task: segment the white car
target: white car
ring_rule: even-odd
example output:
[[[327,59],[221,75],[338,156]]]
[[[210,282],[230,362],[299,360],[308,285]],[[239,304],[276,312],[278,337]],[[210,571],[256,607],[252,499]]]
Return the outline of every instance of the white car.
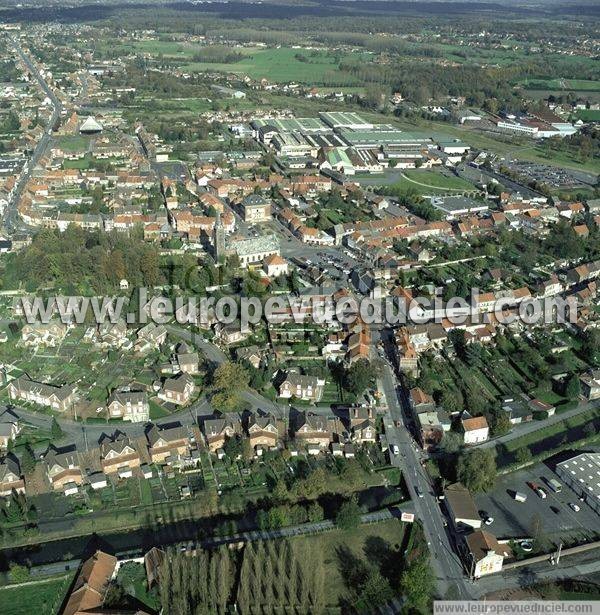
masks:
[[[494,522],[494,518],[490,516],[485,519],[484,523],[489,526],[490,525]]]
[[[394,455],[399,455],[400,452],[399,449],[398,445],[394,444],[393,446],[392,444],[392,451]]]
[[[569,506],[573,511],[578,512],[580,511],[580,507],[576,504],[571,502],[570,501]]]

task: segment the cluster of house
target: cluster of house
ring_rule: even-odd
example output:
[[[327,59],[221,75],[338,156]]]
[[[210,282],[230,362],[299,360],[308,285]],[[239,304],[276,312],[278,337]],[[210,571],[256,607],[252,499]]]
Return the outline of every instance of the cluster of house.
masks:
[[[465,445],[476,445],[489,440],[489,424],[484,416],[471,416],[467,411],[449,412],[435,403],[433,397],[419,388],[412,388],[410,392],[410,404],[417,426],[419,442],[423,449],[429,451],[434,450],[443,440],[444,434],[455,428],[461,434]]]
[[[505,559],[510,559],[514,556],[507,541],[500,541],[490,532],[482,528],[483,522],[476,505],[468,489],[460,483],[455,483],[447,486],[444,491],[444,504],[453,529],[458,535],[458,548],[463,560],[465,569],[470,577],[475,579],[501,571]]]
[[[180,406],[188,404],[193,398],[196,388],[193,376],[200,372],[200,361],[198,353],[183,341],[175,346],[168,362],[160,367],[163,378],[152,383],[152,391],[165,402]],[[167,331],[164,325],[146,324],[136,332],[136,341],[132,342],[125,322],[120,320],[114,323],[106,322],[89,328],[84,332],[83,341],[93,343],[100,348],[132,349],[140,355],[162,348],[167,339]],[[7,391],[11,400],[30,403],[63,413],[69,411],[79,400],[79,391],[74,384],[54,384],[35,380],[24,374],[8,382]],[[126,421],[137,422],[149,420],[150,410],[147,392],[130,385],[113,391],[109,397],[106,406],[108,417]],[[52,320],[48,323],[25,324],[21,332],[22,343],[27,346],[38,347],[60,345],[70,327],[59,321]]]
[[[98,447],[79,452],[75,447],[60,449],[51,446],[42,458],[47,489],[73,496],[86,486],[95,490],[105,488],[111,480],[127,479],[135,475],[144,478],[150,478],[156,473],[155,466],[171,469],[197,468],[203,446],[219,458],[224,458],[227,440],[238,437],[246,438],[255,454],[260,457],[265,451],[287,447],[293,457],[301,453],[316,455],[328,451],[335,456],[355,457],[356,446],[377,441],[375,410],[371,407],[351,407],[345,417],[304,412],[294,415],[288,422],[275,418],[272,414],[245,413],[241,415],[219,415],[202,419],[200,432],[196,427],[185,427],[178,423],[162,425],[147,424],[143,441],[133,440],[122,430],[101,438]],[[9,496],[12,492],[25,493],[25,483],[16,457],[7,454],[0,462],[0,495]],[[9,413],[0,423],[1,442],[13,441],[20,429],[18,419]],[[132,393],[128,395],[114,394],[111,399],[111,407],[127,408],[128,413],[137,411],[132,406],[144,403],[139,394]]]
[[[467,446],[481,444],[489,439],[490,431],[487,419],[483,416],[472,416],[465,410],[449,412],[435,403],[434,398],[421,389],[417,387],[410,390],[410,404],[418,429],[419,442],[423,449],[429,451],[434,450],[442,441],[446,433],[452,430],[462,435],[463,443]],[[531,421],[536,416],[547,418],[555,414],[556,407],[538,398],[527,398],[522,396],[514,397],[506,397],[501,400],[501,407],[511,424],[515,425]],[[581,376],[582,388],[585,380],[593,382],[593,373]],[[584,396],[588,397],[589,392],[584,389]],[[600,397],[600,388],[594,392]]]

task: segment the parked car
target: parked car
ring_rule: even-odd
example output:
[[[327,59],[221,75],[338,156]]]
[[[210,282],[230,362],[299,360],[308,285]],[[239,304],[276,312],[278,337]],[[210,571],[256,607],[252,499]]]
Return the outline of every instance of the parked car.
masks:
[[[488,516],[484,521],[485,525],[490,525],[494,522],[494,518],[490,516]]]
[[[569,502],[569,506],[573,511],[578,512],[580,511],[580,506],[572,502]]]

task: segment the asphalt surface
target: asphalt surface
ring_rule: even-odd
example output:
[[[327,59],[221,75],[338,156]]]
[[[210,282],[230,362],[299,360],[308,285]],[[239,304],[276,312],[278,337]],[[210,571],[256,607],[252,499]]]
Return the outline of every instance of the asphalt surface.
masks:
[[[471,599],[474,594],[472,587],[466,580],[463,573],[463,567],[460,559],[453,549],[450,536],[444,524],[444,516],[428,475],[423,469],[421,463],[424,458],[420,449],[406,427],[409,413],[408,399],[390,364],[385,361],[381,378],[388,410],[384,419],[384,428],[390,449],[390,462],[402,471],[415,509],[415,515],[422,523],[431,555],[431,563],[435,574],[439,595],[443,596],[451,589],[458,599]],[[394,445],[398,447],[398,456],[393,451]]]
[[[495,520],[489,528],[498,538],[522,538],[531,537],[534,518],[540,518],[543,534],[547,539],[556,544],[567,539],[577,539],[582,542],[592,540],[600,531],[600,516],[585,503],[579,501],[577,495],[545,464],[541,463],[530,467],[498,477],[493,492],[474,495],[478,509]],[[542,487],[547,494],[545,499],[540,498],[528,485],[529,481]],[[549,479],[557,479],[562,485],[561,493],[555,493],[548,485]],[[527,495],[527,500],[523,502],[514,501],[512,494],[515,490]],[[569,506],[569,502],[579,506],[579,512],[575,512]]]
[[[63,106],[48,85],[31,59],[23,50],[18,41],[11,39],[17,52],[47,97],[51,100],[53,107],[52,115],[42,136],[36,146],[28,163],[24,166],[15,186],[12,197],[7,204],[2,222],[3,229],[8,235],[12,235],[21,228],[27,228],[19,218],[17,207],[26,184],[29,180],[33,169],[44,154],[49,144],[52,132],[52,128],[59,118]]]

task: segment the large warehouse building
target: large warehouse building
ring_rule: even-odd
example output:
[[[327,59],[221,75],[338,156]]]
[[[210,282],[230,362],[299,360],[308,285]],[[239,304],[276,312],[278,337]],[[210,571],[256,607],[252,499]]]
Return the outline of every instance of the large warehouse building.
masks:
[[[557,474],[567,486],[571,488],[578,496],[583,497],[586,503],[598,513],[600,513],[600,453],[582,453],[572,458],[557,464],[556,469]]]

